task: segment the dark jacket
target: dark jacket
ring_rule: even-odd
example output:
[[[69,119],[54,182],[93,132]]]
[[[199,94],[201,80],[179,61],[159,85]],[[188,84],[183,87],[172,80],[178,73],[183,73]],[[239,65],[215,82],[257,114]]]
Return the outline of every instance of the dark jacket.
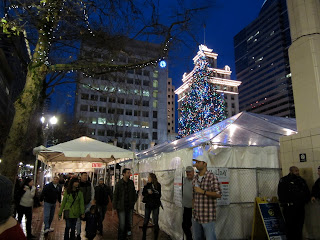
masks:
[[[133,209],[134,207],[134,205],[137,199],[137,195],[135,189],[133,181],[129,179],[127,183],[122,179],[117,183],[116,184],[112,202],[113,204],[113,208],[116,209],[120,211],[124,211],[126,209],[125,205],[128,204],[128,209]],[[125,184],[128,184],[127,187],[127,191],[125,192],[126,186],[125,188]],[[125,197],[126,195],[127,197],[127,198]]]
[[[159,183],[156,189],[152,183],[146,183],[148,184],[144,186],[142,194],[144,196],[143,201],[146,205],[147,208],[154,209],[160,207],[161,203],[160,199],[161,197],[161,184]],[[150,189],[152,190],[152,194],[150,194],[148,193],[148,189]]]
[[[305,181],[302,177],[294,175],[295,174],[288,174],[288,175],[281,178],[279,182],[278,189],[278,194],[280,203],[285,204],[292,204],[296,206],[304,206],[310,199],[310,192],[308,187]]]
[[[57,199],[60,204],[61,202],[61,190],[62,190],[59,184],[55,188],[54,185],[51,181],[51,183],[45,185],[45,186],[40,196],[40,201],[44,201],[52,204],[56,203]]]
[[[97,212],[93,214],[90,211],[86,213],[85,216],[84,220],[86,221],[86,228],[85,226],[86,234],[87,238],[94,238],[96,234],[98,226],[99,218],[100,218],[98,212]]]
[[[99,205],[108,205],[109,201],[109,196],[112,201],[112,195],[113,195],[111,190],[110,187],[104,184],[102,186],[100,185],[96,186],[95,189],[95,196],[96,204]]]
[[[320,178],[318,178],[312,188],[311,196],[316,198],[320,199]]]
[[[89,181],[83,182],[80,181],[79,186],[80,191],[83,193],[84,203],[85,205],[89,204],[92,199],[91,200],[92,188],[91,183]]]

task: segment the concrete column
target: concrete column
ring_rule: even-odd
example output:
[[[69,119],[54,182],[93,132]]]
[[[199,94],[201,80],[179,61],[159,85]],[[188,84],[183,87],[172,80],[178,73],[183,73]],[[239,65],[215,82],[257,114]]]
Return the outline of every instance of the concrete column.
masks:
[[[289,56],[292,79],[295,107],[298,131],[320,127],[320,45],[320,0],[287,0],[289,18],[292,43],[289,49]]]

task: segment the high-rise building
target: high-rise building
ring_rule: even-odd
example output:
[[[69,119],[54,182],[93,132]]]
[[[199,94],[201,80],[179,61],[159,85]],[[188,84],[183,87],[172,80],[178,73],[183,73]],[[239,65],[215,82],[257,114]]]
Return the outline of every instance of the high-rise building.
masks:
[[[239,113],[238,92],[238,86],[242,83],[239,81],[231,80],[231,72],[230,67],[226,65],[223,69],[217,68],[217,62],[218,54],[213,52],[213,49],[209,49],[206,45],[200,45],[197,55],[193,58],[194,64],[203,53],[207,58],[207,60],[211,66],[209,70],[211,73],[209,81],[216,87],[218,93],[224,93],[225,105],[227,113],[226,116],[230,117],[238,113]],[[186,95],[190,91],[190,87],[193,81],[193,77],[195,73],[195,68],[189,73],[184,73],[182,78],[183,84],[175,92],[178,96],[178,107],[180,108],[183,101]]]
[[[104,142],[112,142],[118,146],[126,149],[139,150],[143,150],[160,143],[167,141],[167,121],[168,69],[164,66],[146,66],[140,69],[130,70],[109,74],[90,76],[81,73],[78,77],[78,81],[75,108],[75,115],[78,121],[87,125],[88,129],[88,135]],[[125,64],[138,62],[158,56],[160,45],[146,42],[135,41],[131,41],[125,47],[130,50],[131,55],[121,54],[113,57],[112,61],[116,64]],[[92,47],[88,46],[84,46],[82,50],[82,55],[89,57],[93,54]],[[111,56],[108,52],[101,49],[98,55],[92,57],[103,59]]]
[[[167,99],[167,118],[168,124],[167,128],[168,140],[170,140],[171,141],[176,139],[175,124],[175,92],[174,94],[175,88],[173,84],[172,86],[172,78],[168,78],[168,84],[167,88],[168,92]]]
[[[294,105],[290,69],[288,55],[288,48],[291,42],[286,0],[265,0],[258,17],[234,37],[236,76],[242,83],[239,89],[239,97],[240,111],[245,111],[285,117],[295,117]]]

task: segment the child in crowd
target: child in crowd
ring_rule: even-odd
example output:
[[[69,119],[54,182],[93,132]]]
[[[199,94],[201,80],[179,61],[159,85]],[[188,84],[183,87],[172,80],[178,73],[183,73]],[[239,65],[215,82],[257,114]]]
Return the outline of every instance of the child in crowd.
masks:
[[[97,210],[96,205],[92,205],[90,209],[90,211],[86,212],[84,220],[86,221],[86,229],[85,227],[86,233],[86,238],[88,238],[88,240],[92,240],[95,238],[97,231],[100,215]]]

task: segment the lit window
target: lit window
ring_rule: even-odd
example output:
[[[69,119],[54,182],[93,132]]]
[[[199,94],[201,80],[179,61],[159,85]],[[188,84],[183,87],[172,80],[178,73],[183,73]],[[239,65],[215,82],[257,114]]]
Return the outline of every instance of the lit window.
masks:
[[[98,124],[106,124],[106,118],[98,118]]]
[[[153,86],[154,88],[158,88],[158,81],[156,80],[153,81]]]
[[[157,108],[158,106],[158,102],[159,101],[155,100],[153,102],[153,108]]]

